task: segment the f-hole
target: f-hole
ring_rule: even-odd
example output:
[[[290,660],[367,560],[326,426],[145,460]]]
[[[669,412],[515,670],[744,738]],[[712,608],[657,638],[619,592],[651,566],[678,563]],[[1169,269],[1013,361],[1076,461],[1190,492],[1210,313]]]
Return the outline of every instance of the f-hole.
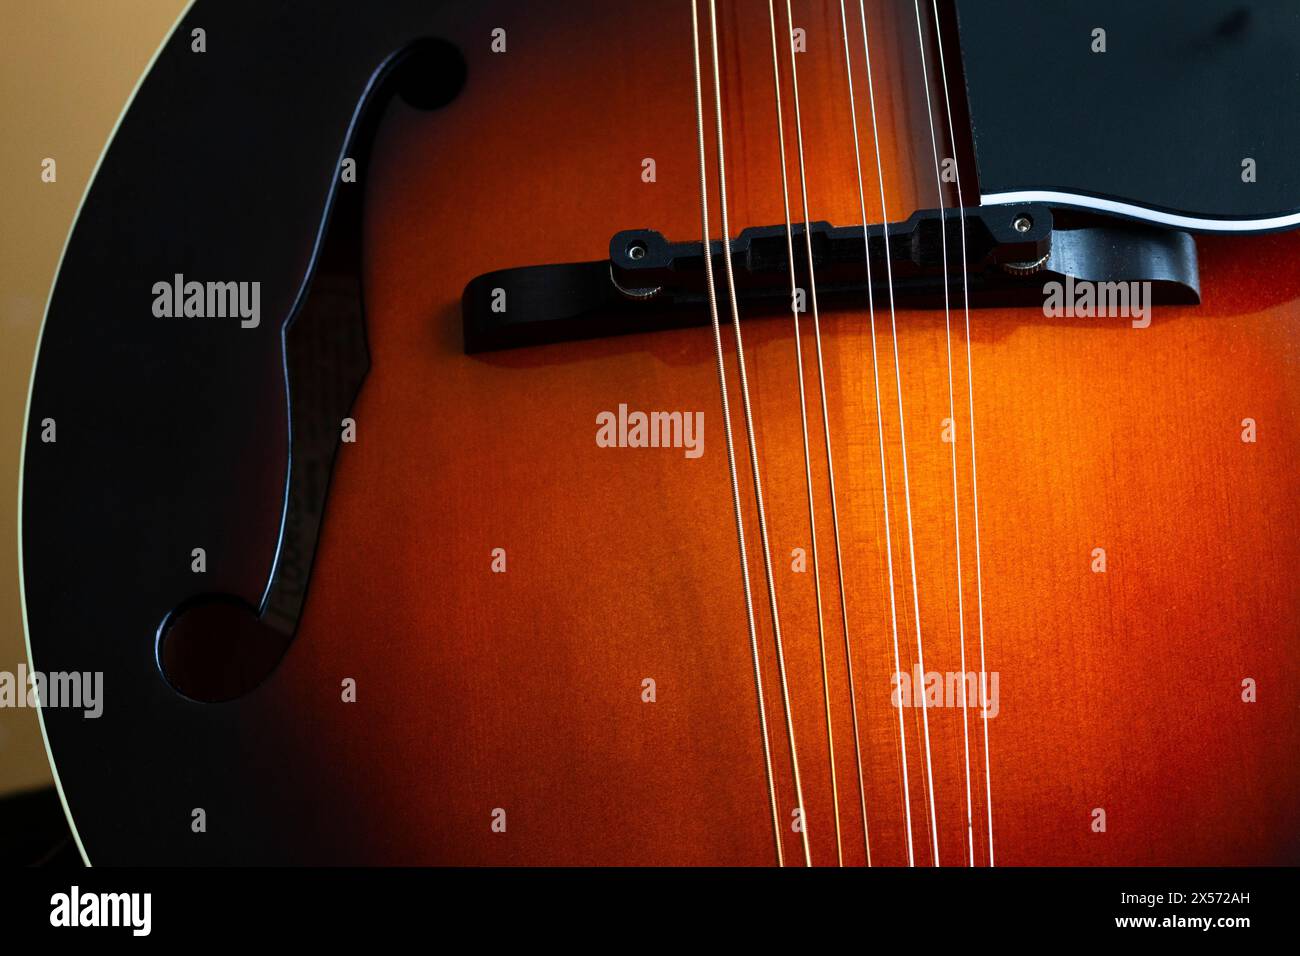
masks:
[[[157,634],[157,659],[163,676],[176,691],[193,700],[213,703],[237,699],[260,685],[279,664],[295,635],[305,602],[334,465],[343,438],[343,420],[348,417],[370,366],[361,287],[363,197],[369,152],[380,117],[394,93],[415,108],[434,111],[457,98],[466,81],[465,59],[455,46],[444,40],[423,38],[390,61],[365,104],[347,155],[356,161],[356,183],[340,179],[335,186],[333,207],[306,295],[299,310],[286,321],[283,335],[290,418],[290,455],[282,531],[274,567],[259,607],[240,595],[203,593],[185,600],[166,615]]]

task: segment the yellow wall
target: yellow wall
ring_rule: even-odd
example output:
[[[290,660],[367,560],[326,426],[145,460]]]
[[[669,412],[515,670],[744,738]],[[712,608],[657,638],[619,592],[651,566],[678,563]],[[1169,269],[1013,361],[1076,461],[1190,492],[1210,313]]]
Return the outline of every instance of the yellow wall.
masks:
[[[18,584],[17,505],[20,451],[29,378],[40,323],[64,240],[98,157],[142,71],[186,4],[188,0],[0,0],[0,185],[0,670],[14,671],[26,657]],[[0,793],[50,784],[52,780],[35,713],[27,709],[0,709]],[[42,183],[40,173],[43,158],[57,160],[57,182]]]

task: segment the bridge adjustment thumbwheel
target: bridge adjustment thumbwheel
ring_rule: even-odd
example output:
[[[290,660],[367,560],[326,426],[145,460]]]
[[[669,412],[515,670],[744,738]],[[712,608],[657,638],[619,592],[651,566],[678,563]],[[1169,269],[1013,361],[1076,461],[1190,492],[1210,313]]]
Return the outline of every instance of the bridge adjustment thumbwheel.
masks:
[[[1033,261],[1001,263],[1001,267],[1004,272],[1017,276],[1028,276],[1040,272],[1045,268],[1050,256],[1050,249],[1039,259]]]
[[[1017,276],[1029,276],[1041,271],[1046,265],[1051,253],[1051,235],[1049,231],[1047,238],[1046,248],[1041,258],[1035,260],[1001,263],[1001,267],[1004,272]],[[1027,214],[1022,213],[1013,220],[1012,227],[1017,233],[1027,233],[1033,228],[1033,219]]]

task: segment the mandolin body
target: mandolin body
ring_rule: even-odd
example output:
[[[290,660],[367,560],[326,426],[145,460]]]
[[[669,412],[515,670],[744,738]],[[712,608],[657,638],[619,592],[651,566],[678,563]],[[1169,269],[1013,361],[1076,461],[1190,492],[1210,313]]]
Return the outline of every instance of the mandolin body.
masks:
[[[1127,316],[1050,316],[1038,307],[977,309],[966,312],[866,301],[813,313],[740,315],[783,659],[777,657],[729,303],[719,299],[731,421],[723,417],[712,328],[706,325],[466,355],[460,296],[474,276],[511,266],[601,260],[619,230],[650,227],[677,241],[700,240],[700,181],[690,3],[615,4],[457,6],[410,14],[412,36],[440,36],[464,55],[465,83],[449,104],[422,110],[397,96],[372,104],[373,134],[355,183],[327,184],[341,141],[305,173],[300,233],[354,231],[367,368],[346,413],[356,428],[312,475],[328,488],[314,549],[297,569],[307,593],[279,664],[237,699],[205,704],[178,693],[156,661],[159,623],[197,592],[229,592],[256,607],[271,575],[287,567],[277,517],[290,467],[278,335],[294,296],[265,293],[261,330],[151,318],[144,290],[114,318],[178,376],[167,391],[118,393],[100,417],[70,390],[89,373],[94,338],[67,290],[55,294],[34,386],[24,488],[23,544],[33,665],[105,672],[106,715],[94,722],[47,710],[45,727],[72,818],[91,861],[770,865],[777,861],[742,577],[749,573],[784,862],[803,864],[802,826],[815,865],[866,863],[864,804],[872,865],[907,865],[909,823],[916,863],[984,864],[1004,865],[1268,865],[1300,862],[1300,716],[1296,712],[1300,545],[1300,285],[1295,234],[1198,238],[1202,304],[1153,307],[1148,326]],[[939,204],[924,87],[942,104],[942,81],[921,71],[911,5],[867,4],[883,191],[878,186],[859,20],[848,11],[858,125],[850,115],[839,5],[795,2],[808,50],[796,54],[810,219],[860,224],[856,135],[868,222],[896,221]],[[785,222],[767,5],[725,3],[718,15],[729,232]],[[76,447],[112,417],[119,451],[182,442],[138,466],[101,471],[95,505],[75,504],[92,452]],[[700,19],[711,237],[721,237],[706,7]],[[789,53],[779,49],[791,217],[803,220]],[[701,428],[640,448],[633,413],[673,413]],[[96,560],[119,564],[87,592],[70,554],[84,528]],[[917,609],[925,672],[939,674],[938,699],[899,707],[899,685],[919,682]],[[317,296],[337,263],[296,258],[282,267]],[[740,563],[726,439],[733,437],[749,565]],[[90,230],[122,191],[96,186],[79,229]],[[801,354],[817,547],[814,567],[800,394]],[[951,690],[983,669],[989,676],[989,708]],[[834,471],[838,559],[824,439],[819,347]],[[204,270],[154,249],[157,278]],[[241,226],[259,246],[259,198],[245,192]],[[153,405],[190,388],[207,396],[151,419]],[[803,799],[793,779],[781,668],[785,673]],[[46,403],[60,423],[57,446],[38,444]],[[205,545],[209,580],[194,583],[188,554]],[[324,216],[331,195],[360,209],[356,219]],[[953,153],[943,115],[935,114],[940,154]],[[229,277],[258,277],[232,252]],[[979,515],[971,492],[974,419]],[[192,831],[193,809],[205,809],[207,832]],[[60,285],[80,260],[75,237]]]

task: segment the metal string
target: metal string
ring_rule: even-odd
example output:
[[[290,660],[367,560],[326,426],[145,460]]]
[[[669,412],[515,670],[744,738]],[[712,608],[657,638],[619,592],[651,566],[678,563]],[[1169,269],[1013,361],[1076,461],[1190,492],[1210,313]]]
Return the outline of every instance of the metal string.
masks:
[[[917,646],[917,661],[923,685],[925,676],[915,553],[915,548],[906,444],[901,365],[899,358],[895,298],[887,227],[884,232],[886,270],[899,418],[900,445],[902,460],[912,590]],[[866,17],[863,0],[859,0],[871,117],[883,222],[888,223],[881,156]],[[921,692],[925,760],[929,807],[929,826],[933,835],[932,844],[934,865],[939,866],[939,851],[927,703],[923,686]],[[912,687],[912,697],[916,696],[917,688]]]
[[[767,525],[744,352],[738,303],[733,270],[726,190],[725,158],[716,12],[716,0],[709,0],[712,65],[714,85],[720,211],[724,265],[737,349],[737,361],[758,517],[784,713],[798,810],[802,817],[801,834],[806,866],[812,865],[806,812],[794,730],[794,721],[787,677]]]
[[[790,275],[792,316],[793,320],[807,495],[815,589],[818,634],[827,737],[827,745],[833,806],[838,866],[843,866],[843,848],[827,660],[822,593],[820,583],[820,566],[815,514],[806,396],[794,257],[787,167],[785,153],[783,114],[780,73],[776,39],[776,22],[773,0],[768,0],[772,47],[774,84],[787,249],[787,258]]]
[[[796,52],[794,44],[793,23],[790,0],[786,1],[790,64],[792,78],[805,244],[810,286],[810,301],[814,327],[824,441],[828,472],[828,481],[833,527],[842,627],[852,720],[855,758],[860,798],[860,810],[864,831],[864,842],[868,866],[871,860],[868,817],[866,803],[860,729],[852,655],[852,645],[848,620],[847,597],[829,421],[826,384],[812,243]]]
[[[898,619],[893,566],[892,541],[879,369],[874,296],[860,147],[858,133],[852,62],[849,49],[847,21],[844,0],[840,0],[842,31],[844,42],[850,108],[854,134],[855,168],[857,176],[861,220],[863,224],[864,254],[872,353],[873,372],[882,486],[882,501],[884,517],[890,608],[893,642],[894,669],[896,674],[901,674],[898,632]],[[900,752],[902,767],[901,778],[908,865],[915,866],[910,801],[910,792],[905,729],[901,705],[897,708]]]
[[[970,340],[970,307],[967,271],[967,253],[964,206],[961,187],[959,164],[954,155],[954,175],[961,229],[961,263],[967,368],[969,426],[971,453],[971,484],[973,507],[978,609],[981,704],[984,744],[988,850],[989,866],[994,866],[991,794],[991,779],[989,769],[987,674],[985,667],[985,634],[982,592],[982,570],[976,462],[973,386],[973,371]],[[937,44],[947,123],[950,141],[954,141],[955,133],[941,37]],[[939,15],[936,0],[932,0],[932,9],[937,37],[939,29]]]
[[[919,0],[914,0],[917,34],[923,84],[934,163],[935,179],[940,213],[942,268],[949,407],[948,420],[953,431],[950,447],[957,585],[957,602],[959,621],[961,684],[961,700],[965,775],[966,821],[969,866],[974,866],[973,816],[970,773],[970,749],[967,707],[964,602],[956,445],[956,426],[954,398],[947,231],[939,150],[936,136],[926,63],[924,31],[922,27]],[[962,220],[964,243],[964,213],[959,210]],[[963,262],[963,285],[965,280]]]
[[[731,425],[730,408],[713,270],[709,220],[697,0],[691,0],[695,93],[700,181],[701,215],[706,286],[713,331],[724,424],[724,428],[739,549],[760,727],[775,846],[778,866],[784,866],[781,826],[778,811],[759,652],[737,471]],[[724,230],[724,248],[728,241]]]

